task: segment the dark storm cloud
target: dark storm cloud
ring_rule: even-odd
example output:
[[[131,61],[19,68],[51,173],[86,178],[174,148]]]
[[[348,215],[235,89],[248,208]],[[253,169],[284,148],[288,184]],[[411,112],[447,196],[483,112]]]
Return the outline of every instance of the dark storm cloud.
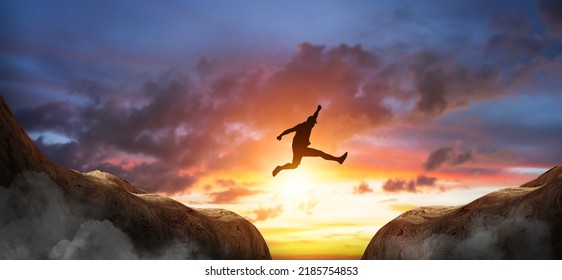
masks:
[[[416,52],[390,60],[383,59],[378,52],[365,50],[361,45],[350,46],[345,44],[333,47],[303,43],[295,54],[279,70],[273,71],[260,67],[243,71],[213,73],[216,66],[202,59],[194,70],[206,79],[194,80],[188,75],[172,71],[141,82],[134,86],[138,91],[122,91],[128,87],[107,85],[100,81],[82,81],[70,88],[73,95],[87,97],[86,101],[79,104],[63,103],[52,103],[42,106],[18,110],[16,115],[24,120],[25,127],[29,132],[53,130],[63,132],[74,141],[64,144],[47,145],[42,139],[38,141],[44,150],[57,161],[81,170],[102,169],[113,172],[146,190],[171,193],[183,191],[204,174],[218,168],[229,168],[243,163],[255,167],[258,160],[244,155],[266,149],[260,134],[276,128],[282,130],[287,119],[300,119],[310,114],[316,105],[323,102],[333,104],[320,116],[319,123],[329,119],[330,136],[334,142],[345,140],[350,135],[386,125],[388,121],[399,120],[394,111],[406,110],[402,114],[427,121],[459,108],[506,93],[499,79],[499,70],[486,66],[473,66],[461,64],[456,58],[443,53],[428,51]],[[471,159],[471,152],[460,152],[450,148],[444,148],[431,154],[425,166],[427,170],[434,170],[443,164],[458,165]],[[386,103],[389,97],[404,103],[415,102],[413,109],[394,108]],[[136,163],[131,159],[123,159],[122,154],[132,157],[149,158]],[[259,135],[252,138],[247,135],[252,131]],[[196,168],[199,172],[179,172]],[[275,117],[275,112],[282,112],[283,117]],[[405,77],[411,77],[411,81],[404,81]],[[295,108],[288,112],[282,108]],[[132,164],[125,168],[126,160]],[[410,89],[403,86],[410,83]]]
[[[298,100],[300,104],[318,104],[322,99],[335,104],[322,115],[338,124],[344,116],[351,114],[355,116],[361,115],[366,118],[368,124],[377,126],[392,118],[392,111],[383,104],[383,99],[392,92],[384,88],[391,89],[391,85],[378,75],[383,69],[376,53],[366,50],[360,45],[351,46],[344,44],[331,48],[324,45],[317,45],[309,43],[301,43],[298,52],[292,56],[280,71],[272,73],[262,86],[266,94],[259,97],[260,104],[271,104],[264,107],[269,112],[274,108],[294,106],[294,101]]]
[[[195,67],[195,70],[198,75],[202,78],[206,78],[208,75],[212,73],[215,67],[213,62],[208,60],[207,58],[202,58],[197,64]]]
[[[383,185],[382,187],[385,192],[417,192],[416,183],[416,182],[412,180],[396,179],[388,179]]]
[[[454,169],[454,173],[457,174],[464,174],[472,176],[492,175],[501,173],[506,171],[500,168],[480,167],[458,167]]]
[[[197,174],[191,175],[184,175],[178,174],[178,169],[175,165],[170,165],[164,160],[160,160],[150,163],[141,163],[131,168],[125,168],[121,166],[128,164],[127,160],[123,160],[120,164],[115,164],[105,163],[92,165],[92,169],[99,169],[113,174],[117,174],[123,178],[135,183],[136,186],[148,192],[152,192],[175,193],[183,191],[194,183],[197,178]]]
[[[189,77],[175,73],[150,80],[139,86],[140,92],[120,92],[121,86],[117,88],[93,81],[82,81],[71,87],[72,94],[84,97],[88,100],[79,105],[67,103],[49,103],[39,107],[22,109],[15,113],[29,131],[41,131],[54,130],[63,132],[74,140],[69,143],[47,145],[41,137],[36,142],[56,161],[80,170],[102,169],[127,179],[146,190],[173,193],[189,187],[196,179],[198,174],[180,174],[180,169],[204,166],[217,168],[226,165],[219,163],[227,161],[232,164],[247,160],[242,154],[247,150],[246,146],[253,142],[254,148],[260,145],[246,136],[248,128],[258,131],[268,127],[272,111],[296,99],[301,99],[305,91],[313,107],[327,96],[336,100],[341,106],[334,107],[332,114],[339,112],[353,112],[358,115],[368,116],[377,125],[392,115],[382,104],[383,94],[377,92],[378,86],[374,83],[364,86],[363,96],[356,98],[354,94],[365,75],[362,71],[375,71],[378,67],[377,58],[373,53],[363,50],[361,46],[349,46],[344,44],[332,49],[305,43],[283,69],[266,77],[262,69],[240,72],[224,73],[208,80],[202,89],[189,83]],[[228,201],[232,195],[241,193],[243,189],[233,188],[227,192],[214,194],[217,201]],[[128,160],[122,158],[122,154],[152,159],[125,166]],[[209,62],[202,60],[196,68],[202,75],[211,73]],[[231,148],[231,139],[242,144],[226,156],[219,156],[218,151]],[[239,130],[228,130],[228,124],[254,122],[254,127],[244,127]],[[326,75],[333,81],[326,85]],[[295,112],[301,117],[306,114]]]
[[[494,14],[491,19],[491,29],[493,32],[489,37],[484,48],[485,53],[490,60],[494,60],[499,64],[511,64],[526,61],[535,57],[545,51],[548,46],[548,41],[540,34],[533,32],[534,25],[532,19],[526,15],[513,10],[506,10]]]
[[[546,46],[544,39],[538,36],[530,37],[532,36],[503,34],[496,34],[489,39],[486,49],[495,59],[502,58],[507,58],[512,62],[521,60],[522,59],[528,59],[539,54],[545,50]]]
[[[555,0],[538,0],[538,8],[539,14],[541,18],[547,26],[547,28],[550,34],[558,38],[562,38],[562,2]]]
[[[473,159],[473,152],[469,150],[467,151],[461,151],[455,147],[442,147],[430,153],[426,161],[423,165],[426,171],[430,171],[435,170],[445,164],[452,166],[456,166],[464,163]]]
[[[420,188],[425,188],[434,187],[438,178],[424,175],[419,175],[414,179],[410,180],[406,179],[395,178],[393,179],[389,179],[383,183],[382,190],[389,193],[396,192],[410,192],[415,193],[420,191]],[[435,189],[440,189],[439,187]]]
[[[89,129],[83,132],[78,140],[85,144],[103,143],[111,145],[121,150],[131,153],[141,153],[161,158],[171,158],[183,141],[195,140],[199,137],[195,130],[189,139],[179,134],[177,130],[182,124],[187,124],[186,133],[190,134],[190,120],[196,119],[204,108],[199,105],[201,99],[183,85],[173,82],[169,84],[159,84],[150,81],[145,87],[148,104],[140,108],[129,107],[127,103],[112,99],[108,100],[100,106],[85,107],[82,112],[83,122]]]
[[[24,125],[28,131],[47,131],[52,130],[64,133],[75,140],[69,143],[47,145],[42,137],[36,141],[43,150],[57,162],[82,170],[105,169],[127,178],[146,190],[174,193],[190,186],[194,180],[191,176],[178,174],[181,167],[194,165],[203,161],[209,152],[209,147],[215,144],[216,138],[212,137],[213,131],[222,128],[221,119],[212,114],[213,109],[203,104],[202,98],[185,85],[175,81],[169,82],[146,82],[141,96],[133,94],[129,99],[141,99],[142,105],[135,104],[124,95],[118,95],[109,88],[101,95],[99,91],[100,86],[93,85],[77,87],[82,95],[89,97],[89,102],[73,107],[68,103],[49,103],[39,107],[22,109],[16,112],[16,116]],[[107,160],[119,160],[122,153],[154,159],[149,162],[136,163],[133,168],[124,168],[118,163],[107,163]]]
[[[72,139],[69,143],[46,144],[45,137],[36,139],[39,146],[56,161],[80,170],[105,169],[130,180],[148,191],[158,191],[170,193],[181,191],[193,183],[197,174],[184,175],[180,169],[203,166],[209,161],[217,166],[218,150],[233,147],[226,137],[243,137],[244,133],[229,135],[237,132],[225,132],[226,126],[239,120],[233,113],[246,110],[240,103],[240,92],[250,96],[256,92],[252,88],[258,74],[253,71],[248,73],[227,73],[209,82],[204,91],[188,84],[189,77],[172,72],[142,83],[138,92],[123,92],[120,86],[114,87],[95,81],[83,81],[70,88],[73,95],[87,97],[86,101],[78,104],[66,102],[48,103],[37,107],[27,107],[16,111],[16,117],[21,121],[28,132],[56,131]],[[125,168],[122,163],[128,159],[133,165]],[[134,164],[135,158],[139,158],[148,159]]]
[[[559,146],[559,139],[562,139],[561,119],[552,119],[551,121],[533,125],[529,123],[491,123],[481,130],[495,136],[499,143],[507,143],[517,151],[506,155],[501,159],[502,153],[498,154],[499,158],[495,158],[493,154],[483,154],[484,160],[493,161],[514,162],[514,160],[523,162],[530,165],[538,165],[551,166],[559,164],[562,157],[562,150],[553,147]],[[503,147],[507,147],[507,144],[502,144]],[[549,110],[544,112],[548,114]]]
[[[506,10],[496,12],[495,14],[491,15],[490,23],[492,28],[501,30],[511,34],[523,34],[529,31],[533,26],[532,20],[529,16],[515,10]]]
[[[71,106],[65,102],[57,102],[53,103],[48,103],[37,107],[21,109],[15,112],[16,117],[23,127],[31,131],[41,131],[50,130],[66,134],[71,134],[74,130],[73,123],[73,119],[76,114]]]
[[[432,177],[423,175],[419,175],[416,179],[416,185],[421,186],[433,186],[435,183],[437,179],[436,177]]]
[[[424,51],[413,54],[409,59],[410,69],[414,73],[416,92],[418,97],[415,108],[414,114],[423,117],[432,119],[445,113],[450,110],[465,107],[472,102],[479,102],[505,94],[506,88],[500,79],[501,75],[501,70],[488,65],[478,66],[464,65],[458,61],[454,57],[450,57],[444,54],[430,51]]]
[[[532,33],[536,15],[528,15],[528,4],[517,2],[508,5],[486,1],[470,1],[444,5],[393,5],[384,32],[370,32],[363,44],[338,44],[355,40],[338,36],[338,41],[317,39],[313,35],[323,32],[333,35],[334,31],[314,30],[286,41],[295,44],[307,39],[327,44],[300,43],[294,53],[279,57],[267,65],[260,65],[259,48],[255,41],[231,40],[225,45],[224,28],[241,20],[227,12],[216,18],[200,11],[212,11],[203,4],[199,5],[146,6],[139,2],[134,10],[126,4],[58,5],[60,9],[26,4],[4,3],[0,27],[3,55],[0,60],[10,63],[0,69],[0,88],[8,101],[16,100],[19,104],[10,104],[28,132],[56,131],[72,140],[67,143],[50,144],[46,137],[35,139],[41,149],[58,162],[79,170],[104,169],[128,180],[146,190],[170,193],[182,192],[205,174],[237,168],[258,169],[269,163],[266,158],[246,155],[265,154],[271,149],[269,136],[285,129],[288,122],[296,122],[312,113],[317,104],[322,103],[326,109],[319,115],[319,122],[325,129],[317,134],[320,139],[330,139],[331,146],[381,127],[403,122],[424,123],[473,105],[525,90],[533,92],[552,82],[557,90],[562,66],[561,59],[545,55],[549,42],[542,34]],[[446,149],[429,156],[425,168],[430,171],[445,165],[459,165],[473,157],[470,151],[450,151]],[[539,1],[539,10],[551,33],[558,30],[559,10],[555,1]],[[234,32],[229,39],[237,39],[238,35],[273,33],[261,25],[273,26],[277,21],[251,21],[260,25],[246,25],[244,31]],[[349,4],[369,18],[381,11],[375,4]],[[230,53],[230,47],[252,54],[252,59],[240,59],[253,66],[237,66],[236,53]],[[215,197],[226,198],[243,190],[233,187]],[[408,183],[393,182],[388,189],[410,189]],[[510,141],[530,137],[514,130]],[[42,92],[22,98],[17,96],[30,89]],[[542,126],[536,135],[547,135],[552,127]],[[187,24],[199,17],[207,18],[206,24]],[[223,53],[227,44],[229,53],[217,59],[208,54]],[[56,86],[58,95],[50,96],[51,88]],[[382,45],[375,44],[379,39],[388,41]],[[293,27],[297,33],[306,26]],[[394,35],[408,40],[393,40]],[[192,26],[206,26],[201,31]],[[25,85],[22,92],[15,85]],[[191,49],[206,51],[194,54]]]

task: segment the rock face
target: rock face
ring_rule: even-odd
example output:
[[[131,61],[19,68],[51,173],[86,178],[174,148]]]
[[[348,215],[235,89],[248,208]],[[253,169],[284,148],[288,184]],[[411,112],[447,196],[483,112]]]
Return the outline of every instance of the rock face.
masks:
[[[364,253],[362,259],[562,259],[562,166],[558,166],[518,188],[505,189],[488,194],[464,206],[452,207],[423,207],[405,212],[381,228],[371,240]]]
[[[159,258],[248,259],[271,259],[268,247],[259,231],[249,222],[235,213],[221,209],[194,209],[166,197],[150,194],[111,174],[99,171],[84,173],[61,166],[48,159],[31,140],[17,122],[7,106],[4,99],[0,98],[0,258],[107,258],[112,259]]]

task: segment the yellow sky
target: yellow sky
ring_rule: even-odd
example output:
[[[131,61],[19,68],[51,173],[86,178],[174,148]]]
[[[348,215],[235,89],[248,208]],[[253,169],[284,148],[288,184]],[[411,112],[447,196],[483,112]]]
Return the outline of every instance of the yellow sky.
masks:
[[[241,196],[228,203],[213,203],[209,201],[209,191],[202,186],[212,182],[214,178],[201,182],[201,186],[191,193],[174,197],[178,200],[191,207],[219,207],[234,211],[251,221],[259,229],[267,243],[274,259],[359,259],[373,235],[384,225],[405,211],[419,206],[438,205],[458,205],[467,203],[485,194],[499,189],[499,186],[482,186],[473,188],[459,187],[446,191],[430,190],[413,193],[407,192],[389,193],[382,190],[383,178],[376,171],[371,179],[365,180],[364,174],[357,178],[353,178],[354,172],[347,171],[336,164],[315,159],[306,159],[298,169],[280,173],[277,177],[252,174],[241,174],[236,177],[238,184],[255,191],[252,195]],[[360,194],[354,192],[354,188],[360,183],[361,177],[372,191]],[[444,181],[440,184],[456,185],[454,181],[448,182]],[[257,213],[260,209],[263,216],[259,218]]]

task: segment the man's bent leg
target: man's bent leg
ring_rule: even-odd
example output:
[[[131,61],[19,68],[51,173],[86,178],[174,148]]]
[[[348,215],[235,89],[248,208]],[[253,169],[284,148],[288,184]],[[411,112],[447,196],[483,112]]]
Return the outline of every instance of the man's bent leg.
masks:
[[[282,170],[287,169],[293,169],[297,168],[300,164],[302,157],[302,155],[293,153],[293,161],[284,165],[280,166],[278,166],[273,170],[272,175],[275,176]]]

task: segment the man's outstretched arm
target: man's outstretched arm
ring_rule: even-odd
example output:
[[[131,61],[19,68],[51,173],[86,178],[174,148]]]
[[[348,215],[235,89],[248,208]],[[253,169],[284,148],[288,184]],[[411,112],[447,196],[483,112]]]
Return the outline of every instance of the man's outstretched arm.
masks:
[[[316,120],[318,116],[319,112],[322,108],[322,106],[320,105],[318,105],[317,109],[313,115],[313,117],[316,123]]]
[[[282,132],[281,134],[277,136],[277,140],[281,140],[283,136],[290,133],[295,132],[298,125],[297,126],[290,128]]]

